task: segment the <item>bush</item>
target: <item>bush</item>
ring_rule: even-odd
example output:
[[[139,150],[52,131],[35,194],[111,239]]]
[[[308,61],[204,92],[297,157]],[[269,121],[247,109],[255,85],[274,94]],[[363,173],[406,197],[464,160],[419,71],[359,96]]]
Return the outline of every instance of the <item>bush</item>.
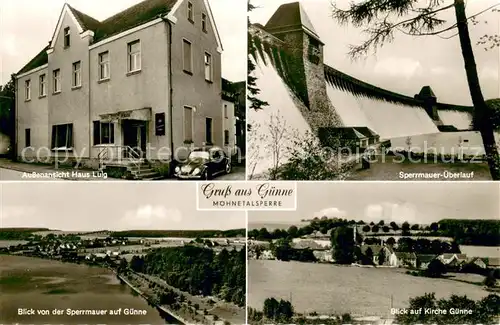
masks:
[[[170,176],[170,173],[169,164],[164,164],[162,163],[154,168],[155,172],[159,174],[161,178],[166,178]]]
[[[341,161],[342,158],[335,152],[335,148],[325,149],[314,135],[308,133],[302,137],[295,137],[292,143],[292,146],[288,148],[290,158],[287,162],[276,169],[271,171],[272,179],[285,180],[323,180],[344,179],[348,176],[348,172],[353,166]]]

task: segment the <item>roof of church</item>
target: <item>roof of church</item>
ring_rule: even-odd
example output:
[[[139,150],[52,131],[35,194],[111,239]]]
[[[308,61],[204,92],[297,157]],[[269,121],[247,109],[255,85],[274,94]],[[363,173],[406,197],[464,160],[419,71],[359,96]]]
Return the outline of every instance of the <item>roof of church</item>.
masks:
[[[269,20],[265,26],[265,29],[271,32],[276,29],[284,30],[290,30],[300,28],[304,29],[307,33],[319,40],[319,36],[315,30],[311,21],[302,6],[299,2],[292,2],[280,6]]]

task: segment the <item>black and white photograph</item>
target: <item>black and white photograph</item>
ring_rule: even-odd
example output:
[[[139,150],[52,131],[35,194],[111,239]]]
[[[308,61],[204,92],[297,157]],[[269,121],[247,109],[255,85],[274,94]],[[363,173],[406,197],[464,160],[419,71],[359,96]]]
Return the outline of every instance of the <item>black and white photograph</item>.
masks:
[[[1,5],[0,18],[2,67],[0,77],[0,179],[7,180],[114,180],[118,179],[137,180],[202,179],[245,180],[246,114],[247,42],[246,1],[220,0],[115,0],[103,2],[96,0],[61,0],[47,1],[25,0],[4,0]]]
[[[383,183],[365,182],[300,182],[298,186],[298,209],[293,212],[272,212],[248,211],[248,324],[497,324],[500,320],[500,289],[498,280],[500,276],[500,209],[499,205],[500,189],[495,182],[435,182],[431,183],[387,182]]]
[[[500,180],[498,145],[499,141],[500,54],[499,50],[500,20],[499,4],[497,0],[400,1],[390,2],[379,0],[354,1],[342,0],[251,0],[249,5],[248,84],[248,143],[247,178],[258,180],[411,180],[443,181]]]
[[[245,324],[246,282],[246,212],[213,211],[200,213],[197,209],[194,183],[106,184],[88,182],[68,185],[64,182],[38,183],[16,183],[0,184],[0,324],[204,324],[208,325]]]

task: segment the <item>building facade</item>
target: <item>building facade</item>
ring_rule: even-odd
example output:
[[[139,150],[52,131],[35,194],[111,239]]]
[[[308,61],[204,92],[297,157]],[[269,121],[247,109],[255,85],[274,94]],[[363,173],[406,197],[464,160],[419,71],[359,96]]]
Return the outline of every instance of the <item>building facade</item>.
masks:
[[[17,132],[17,151],[19,158],[29,162],[37,160],[47,162],[62,158],[67,161],[97,169],[103,160],[110,161],[134,158],[166,162],[187,156],[189,148],[224,144],[224,132],[221,90],[221,62],[222,44],[207,0],[146,0],[103,21],[99,21],[65,4],[50,43],[17,74],[16,96],[17,108],[16,124]]]

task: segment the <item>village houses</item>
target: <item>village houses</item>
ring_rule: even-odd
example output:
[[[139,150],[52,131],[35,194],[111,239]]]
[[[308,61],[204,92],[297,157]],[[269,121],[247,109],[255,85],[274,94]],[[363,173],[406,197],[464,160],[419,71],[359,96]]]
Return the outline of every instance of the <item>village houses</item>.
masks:
[[[66,3],[62,9],[57,25],[48,45],[16,74],[16,100],[17,156],[30,163],[38,160],[53,162],[57,157],[95,169],[102,168],[102,162],[129,165],[133,159],[150,164],[170,163],[172,158],[181,159],[188,155],[190,148],[206,146],[235,146],[236,132],[234,106],[231,96],[222,97],[221,54],[224,50],[208,0],[145,0],[102,21],[95,19]]]

